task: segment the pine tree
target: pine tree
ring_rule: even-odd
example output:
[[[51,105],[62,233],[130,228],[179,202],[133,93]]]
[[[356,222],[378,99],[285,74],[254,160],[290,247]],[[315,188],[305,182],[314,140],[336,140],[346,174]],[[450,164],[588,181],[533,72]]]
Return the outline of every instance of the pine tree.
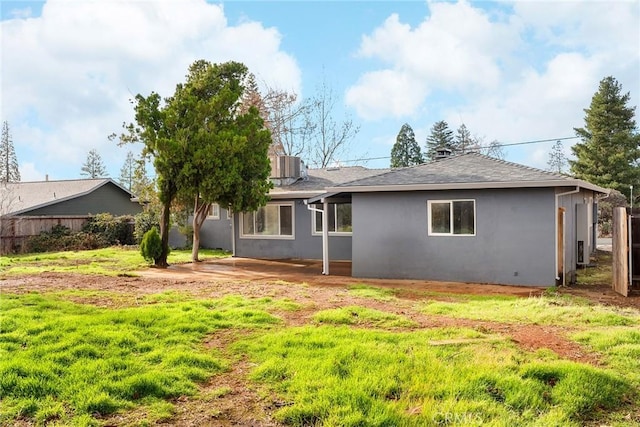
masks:
[[[548,165],[548,169],[553,172],[561,174],[564,173],[565,168],[567,164],[567,159],[564,153],[564,150],[562,142],[559,139],[553,146],[549,154]]]
[[[437,121],[431,129],[431,132],[426,141],[426,152],[425,157],[429,160],[434,160],[438,149],[448,149],[454,152],[454,142],[453,131],[450,130],[446,121]]]
[[[20,177],[19,169],[16,155],[9,129],[9,125],[7,121],[3,121],[2,134],[0,142],[0,182],[19,182],[21,178]]]
[[[622,88],[615,78],[610,76],[601,80],[597,91],[593,96],[589,108],[585,109],[585,126],[581,128],[575,128],[576,135],[583,140],[572,147],[572,151],[576,159],[569,162],[571,166],[571,171],[576,177],[604,187],[616,189],[629,197],[629,186],[637,183],[640,176],[640,169],[637,164],[640,157],[640,135],[636,129],[635,114],[635,107],[628,106],[630,93],[622,94]]]
[[[393,147],[391,153],[391,168],[412,166],[413,165],[421,164],[423,160],[419,144],[416,141],[414,132],[409,124],[405,123],[397,135],[396,142]]]
[[[89,152],[86,160],[81,169],[81,176],[87,176],[92,179],[94,178],[103,177],[107,176],[106,168],[97,150],[93,149],[89,151]]]
[[[456,154],[464,154],[468,152],[473,151],[473,149],[477,144],[472,137],[470,132],[464,123],[457,129],[456,133],[453,146],[453,152]]]
[[[137,167],[135,158],[132,152],[128,151],[125,161],[120,171],[119,183],[128,190],[131,191],[134,184],[136,167]]]

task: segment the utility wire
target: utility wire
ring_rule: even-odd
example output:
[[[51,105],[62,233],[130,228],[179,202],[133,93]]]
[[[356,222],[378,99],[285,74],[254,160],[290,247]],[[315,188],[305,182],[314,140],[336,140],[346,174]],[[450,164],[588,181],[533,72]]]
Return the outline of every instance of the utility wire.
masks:
[[[499,147],[503,147],[524,145],[551,142],[567,140],[576,139],[581,138],[577,136],[567,137],[538,140],[513,143],[508,143],[496,144],[495,146]],[[389,156],[376,157],[355,159],[345,160],[340,160],[340,163],[350,163],[363,161],[382,160],[391,158],[390,154]]]

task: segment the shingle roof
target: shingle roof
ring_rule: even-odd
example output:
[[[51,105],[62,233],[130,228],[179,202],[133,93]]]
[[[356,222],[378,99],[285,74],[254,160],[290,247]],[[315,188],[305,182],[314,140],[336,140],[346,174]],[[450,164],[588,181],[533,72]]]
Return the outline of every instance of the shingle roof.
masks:
[[[98,179],[88,179],[45,181],[23,182],[2,184],[0,187],[4,206],[2,206],[3,210],[0,214],[19,214],[56,203],[85,195],[108,183],[115,185],[131,195],[131,193],[120,186],[112,180],[108,178],[102,178]]]
[[[401,190],[405,189],[437,188],[441,189],[450,188],[482,188],[552,186],[579,186],[597,191],[606,192],[605,189],[586,182],[562,175],[518,164],[497,159],[477,153],[466,154],[449,157],[413,167],[393,169],[365,178],[343,183],[328,187],[327,191],[375,191],[374,188],[380,191],[395,189]]]
[[[270,192],[271,196],[285,195],[295,195],[295,193],[305,194],[318,193],[322,193],[328,187],[369,177],[383,173],[388,171],[388,169],[368,169],[361,166],[317,169],[308,169],[306,178],[301,179],[290,185],[278,187],[274,187]]]

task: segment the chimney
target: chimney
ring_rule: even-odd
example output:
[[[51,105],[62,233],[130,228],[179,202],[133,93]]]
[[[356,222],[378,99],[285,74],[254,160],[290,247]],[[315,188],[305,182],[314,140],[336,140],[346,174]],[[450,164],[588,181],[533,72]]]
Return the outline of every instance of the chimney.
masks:
[[[435,158],[437,160],[446,158],[452,156],[452,150],[448,148],[444,147],[440,147],[436,149],[436,153]]]

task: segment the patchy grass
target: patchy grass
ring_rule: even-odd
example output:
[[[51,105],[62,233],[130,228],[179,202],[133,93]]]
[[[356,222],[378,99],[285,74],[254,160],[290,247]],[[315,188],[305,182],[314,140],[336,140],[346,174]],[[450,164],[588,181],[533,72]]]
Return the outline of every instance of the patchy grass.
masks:
[[[580,285],[604,285],[611,286],[612,282],[612,252],[597,250],[595,258],[591,261],[595,262],[595,266],[591,267],[578,268],[576,282]]]
[[[314,321],[321,324],[348,325],[366,325],[383,328],[416,327],[417,323],[410,320],[403,316],[358,306],[349,306],[340,308],[325,310],[316,313],[313,317]]]
[[[620,372],[626,372],[627,377],[632,379],[638,384],[640,384],[640,330],[637,328],[613,328],[609,327],[579,332],[572,335],[573,339],[582,344],[587,346],[600,353],[604,356],[608,364]]]
[[[395,296],[396,291],[392,289],[376,287],[364,284],[355,284],[348,287],[348,289],[350,294],[361,297],[366,298],[370,298],[379,301],[390,301],[397,298]]]
[[[577,326],[627,326],[640,324],[640,314],[638,310],[587,304],[586,300],[566,295],[552,295],[546,296],[524,298],[472,300],[464,302],[429,301],[419,309],[424,313],[479,320],[488,320],[501,322]]]
[[[249,300],[239,297],[228,297],[218,300],[198,300],[176,297],[176,293],[166,293],[138,307],[107,309],[67,301],[59,295],[26,294],[22,295],[3,294],[0,304],[2,319],[0,330],[0,425],[22,418],[41,424],[56,421],[65,425],[73,423],[85,425],[95,424],[96,418],[143,405],[156,421],[171,416],[172,404],[165,400],[195,393],[197,384],[228,368],[227,362],[214,351],[204,349],[201,344],[206,335],[221,329],[270,327],[280,321],[264,310],[271,308],[271,301]]]
[[[488,425],[551,425],[578,426],[598,415],[599,411],[618,408],[633,395],[633,386],[624,377],[599,369],[577,363],[540,359],[535,355],[523,355],[510,343],[500,342],[429,346],[427,342],[484,336],[478,332],[467,329],[433,329],[426,331],[403,333],[324,326],[294,328],[258,335],[235,344],[233,348],[238,354],[247,354],[258,363],[250,378],[283,398],[282,408],[274,413],[278,421],[295,426],[333,426],[386,425],[390,426],[457,425],[473,426]]]
[[[34,274],[46,272],[57,272],[119,276],[131,276],[133,271],[145,268],[149,265],[143,258],[136,247],[112,247],[95,250],[59,252],[19,255],[13,255],[0,257],[0,276],[24,274]],[[173,264],[191,262],[191,250],[174,250],[169,254],[168,263]],[[201,249],[199,259],[204,260],[229,256],[228,252],[217,250]]]

